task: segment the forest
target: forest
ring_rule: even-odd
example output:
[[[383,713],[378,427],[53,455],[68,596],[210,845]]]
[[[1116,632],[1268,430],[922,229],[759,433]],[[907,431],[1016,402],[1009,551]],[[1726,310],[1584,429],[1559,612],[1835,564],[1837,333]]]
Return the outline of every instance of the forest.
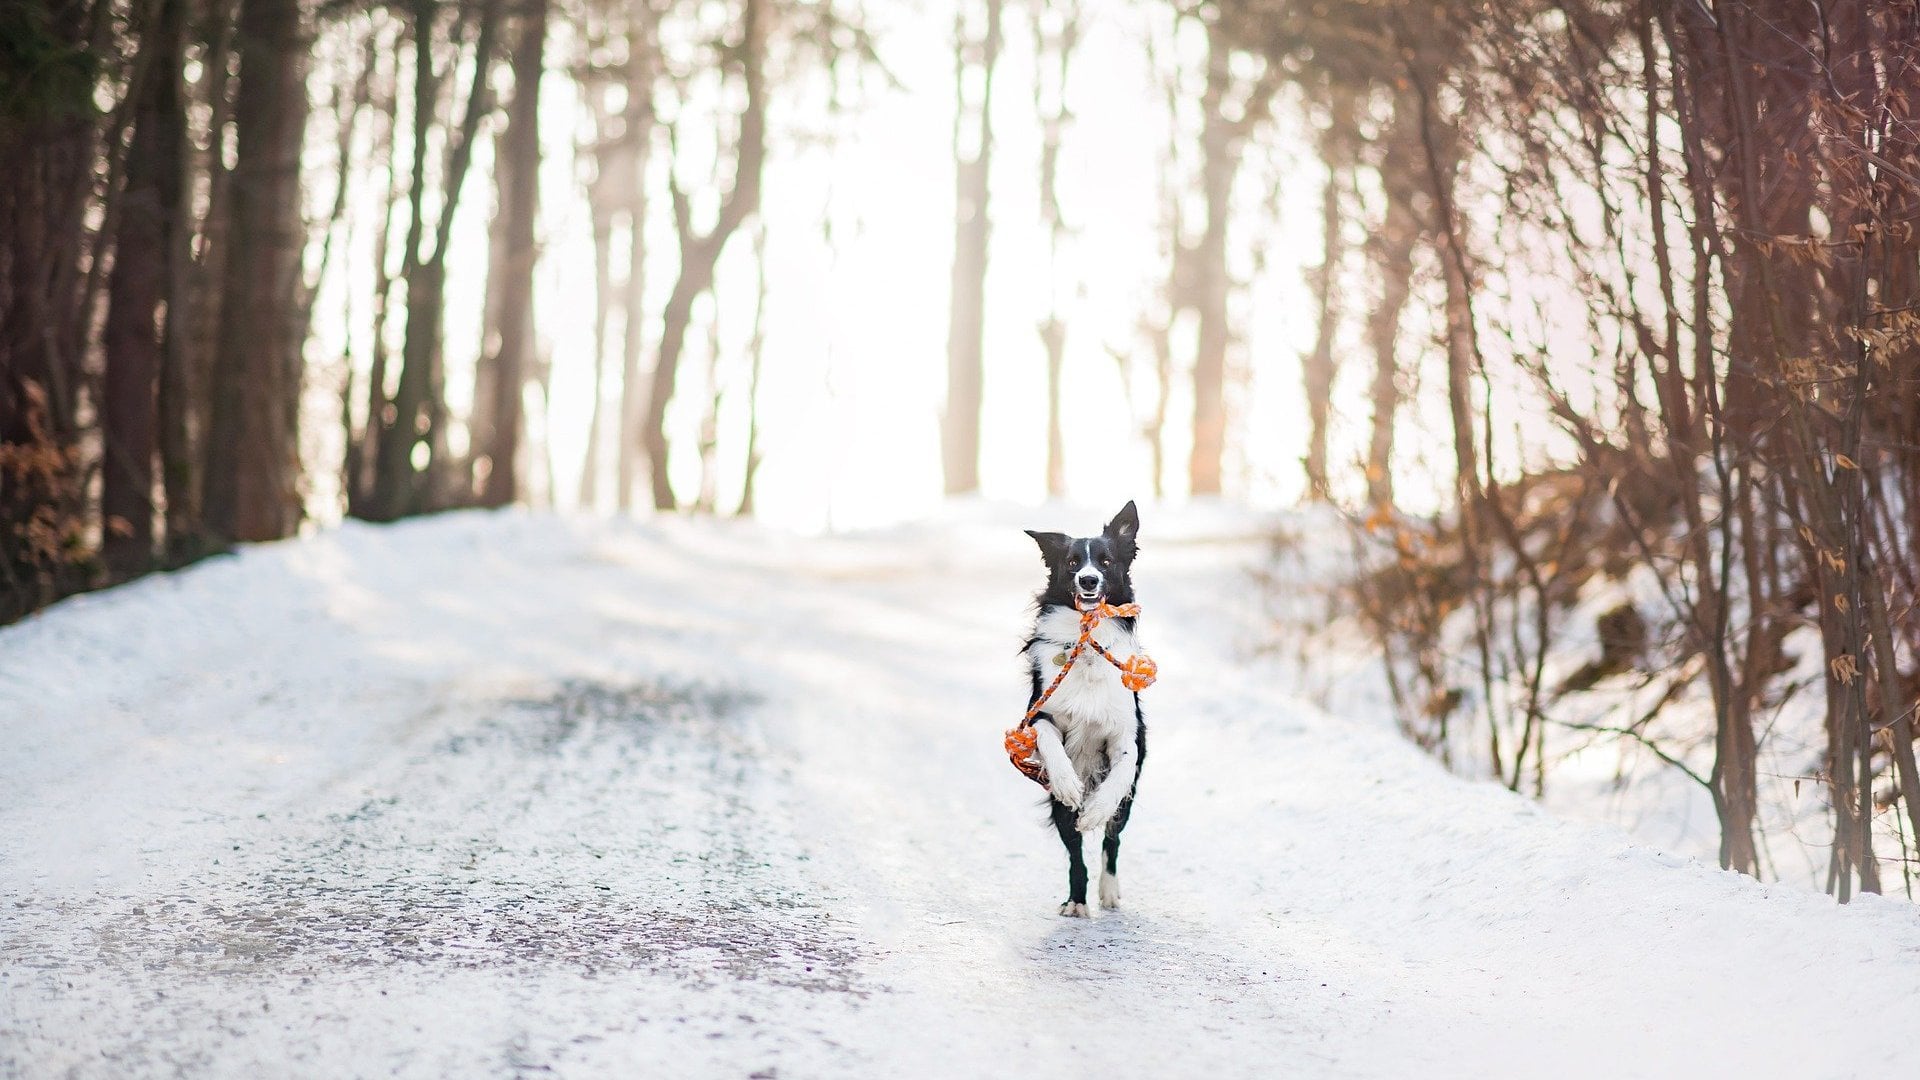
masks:
[[[1710,800],[1723,868],[1777,879],[1788,844],[1818,849],[1813,876],[1833,896],[1911,891],[1920,833],[1914,714],[1920,709],[1920,126],[1920,7],[1908,0],[900,0],[3,0],[0,35],[0,623],[63,598],[330,525],[520,504],[584,513],[755,516],[829,531],[946,498],[1141,497],[1317,507],[1350,568],[1303,619],[1376,655],[1403,732],[1456,769],[1544,798],[1564,771],[1606,761],[1613,786],[1673,782]]]

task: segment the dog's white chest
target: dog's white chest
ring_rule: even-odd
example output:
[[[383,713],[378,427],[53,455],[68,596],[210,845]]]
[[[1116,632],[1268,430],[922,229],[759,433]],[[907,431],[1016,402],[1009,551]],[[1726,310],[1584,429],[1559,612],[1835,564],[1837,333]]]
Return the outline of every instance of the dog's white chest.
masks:
[[[1134,720],[1134,694],[1123,685],[1118,670],[1091,648],[1083,650],[1048,701],[1045,710],[1065,722],[1062,727],[1084,725],[1109,731],[1131,726]],[[1080,633],[1079,615],[1069,610],[1054,609],[1043,615],[1036,626],[1036,639],[1029,653],[1040,673],[1043,690],[1058,674]],[[1111,619],[1094,628],[1093,640],[1122,661],[1140,651],[1135,635]]]

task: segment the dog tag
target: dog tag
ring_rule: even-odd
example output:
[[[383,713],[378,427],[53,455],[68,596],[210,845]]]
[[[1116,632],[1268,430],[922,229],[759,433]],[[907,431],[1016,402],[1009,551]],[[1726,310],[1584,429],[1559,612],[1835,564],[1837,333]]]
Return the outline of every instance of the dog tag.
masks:
[[[1056,654],[1052,659],[1053,666],[1064,666],[1067,661],[1067,655],[1064,651]]]

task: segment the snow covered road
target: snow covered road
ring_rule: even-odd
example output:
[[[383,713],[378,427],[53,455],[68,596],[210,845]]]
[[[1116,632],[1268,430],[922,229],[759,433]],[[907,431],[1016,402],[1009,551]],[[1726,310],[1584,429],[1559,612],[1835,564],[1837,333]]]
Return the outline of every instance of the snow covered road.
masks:
[[[1030,784],[1008,767],[998,743],[1025,700],[1016,653],[1040,560],[1010,519],[986,513],[890,534],[807,541],[711,522],[612,523],[469,513],[381,529],[357,525],[69,602],[0,636],[0,1076],[340,1075],[977,1076],[1836,1076],[1896,1072],[1920,1001],[1920,908],[1870,897],[1848,908],[1630,845],[1618,832],[1556,821],[1518,796],[1450,776],[1381,726],[1299,705],[1275,670],[1246,658],[1257,614],[1245,568],[1259,548],[1206,523],[1158,521],[1148,511],[1136,575],[1161,682],[1147,693],[1151,748],[1121,860],[1124,907],[1089,921],[1058,918],[1065,863]],[[1054,512],[1018,523],[1085,532],[1100,515]]]

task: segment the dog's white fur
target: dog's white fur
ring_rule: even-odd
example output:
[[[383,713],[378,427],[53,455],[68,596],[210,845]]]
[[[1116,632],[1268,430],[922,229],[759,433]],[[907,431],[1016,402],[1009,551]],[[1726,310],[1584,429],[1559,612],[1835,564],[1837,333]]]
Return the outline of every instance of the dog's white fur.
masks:
[[[1135,695],[1122,684],[1119,671],[1090,648],[1084,651],[1043,709],[1054,719],[1035,723],[1037,747],[1055,798],[1078,812],[1076,826],[1081,833],[1101,831],[1132,789],[1138,771]],[[1080,615],[1070,609],[1049,609],[1038,621],[1029,656],[1043,674],[1043,688],[1059,671],[1052,658],[1070,650],[1080,634]],[[1121,660],[1142,651],[1135,635],[1111,618],[1096,626],[1093,639]],[[1102,874],[1101,902],[1108,907],[1108,879]],[[1117,881],[1112,888],[1114,902],[1118,902]]]

